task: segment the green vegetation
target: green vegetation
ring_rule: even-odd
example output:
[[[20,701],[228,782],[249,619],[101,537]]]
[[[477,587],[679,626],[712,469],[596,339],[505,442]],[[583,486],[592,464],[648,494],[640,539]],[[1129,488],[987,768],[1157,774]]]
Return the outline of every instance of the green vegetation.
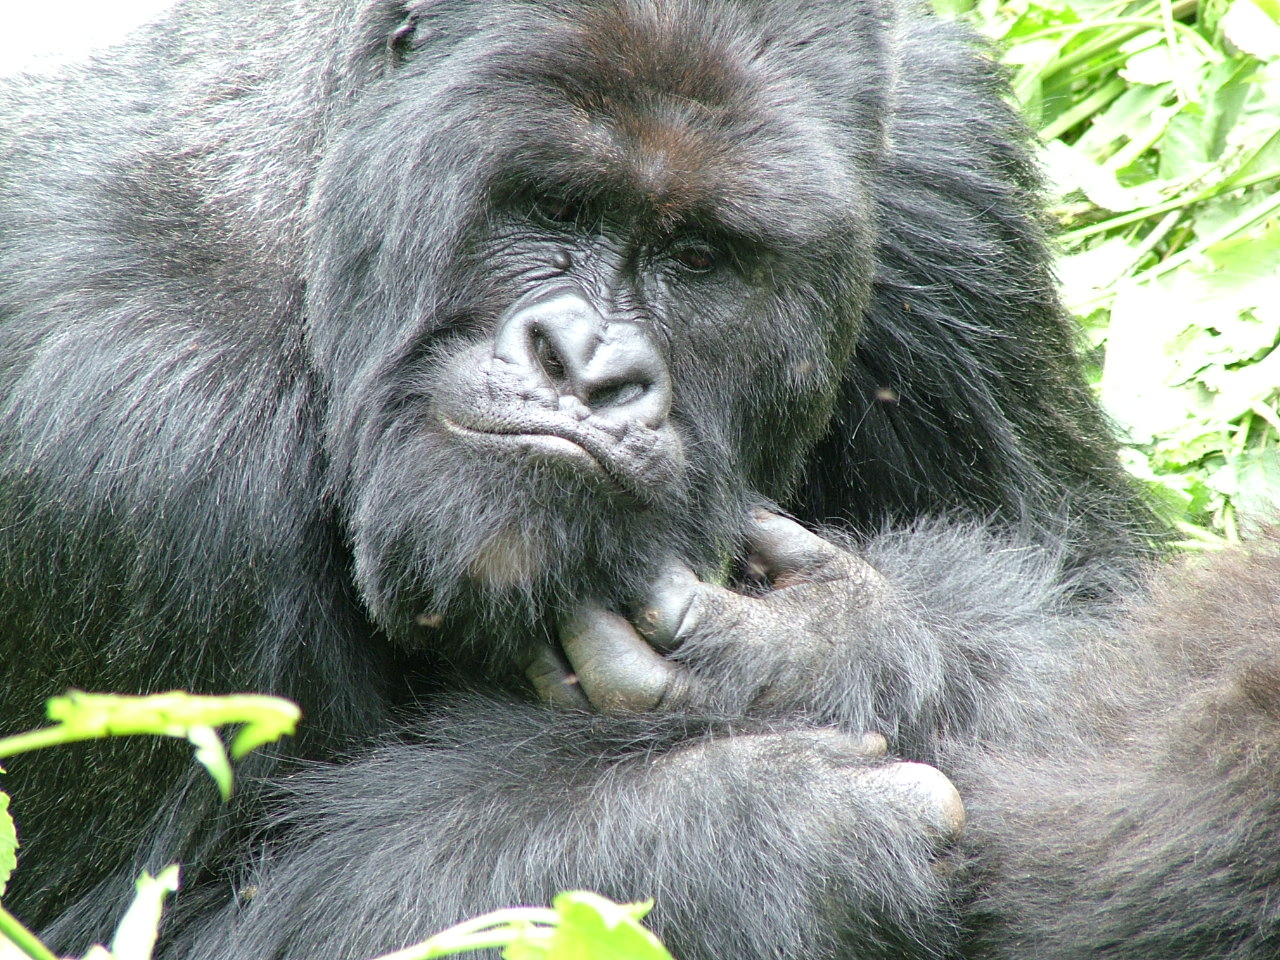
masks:
[[[1280,497],[1280,122],[1280,0],[1212,0],[1207,3],[1087,0],[981,0],[975,5],[938,0],[944,10],[966,17],[999,43],[1012,70],[1016,95],[1045,144],[1042,162],[1057,190],[1052,212],[1061,229],[1061,273],[1067,302],[1087,331],[1100,397],[1125,436],[1127,463],[1186,536],[1186,546],[1215,546],[1236,540],[1242,524],[1276,515]]]
[[[195,759],[207,769],[225,799],[230,796],[232,784],[231,758],[240,759],[252,750],[293,733],[301,713],[295,704],[275,697],[252,695],[213,697],[174,692],[144,697],[92,694],[76,691],[47,701],[48,727],[0,739],[0,760],[35,750],[112,736],[151,735],[187,739],[195,749]],[[119,924],[109,949],[95,945],[83,960],[150,960],[165,898],[178,889],[179,867],[171,865],[154,878],[145,873],[138,879],[136,899]],[[54,954],[13,915],[0,906],[0,960],[56,960]],[[0,900],[18,860],[19,842],[7,795],[0,790]],[[238,727],[228,750],[215,728],[229,725]]]
[[[48,701],[49,727],[0,739],[0,760],[33,750],[110,736],[151,735],[184,738],[195,747],[195,759],[207,768],[225,798],[230,796],[232,778],[231,758],[240,759],[250,751],[293,733],[300,714],[296,705],[280,698],[252,695],[213,697],[174,692],[143,697],[74,693]],[[558,895],[550,908],[521,907],[502,910],[464,922],[415,945],[377,960],[423,960],[499,947],[508,960],[671,960],[670,954],[640,922],[653,903],[618,904],[590,892],[572,891]],[[145,873],[138,879],[135,899],[119,924],[109,947],[94,946],[82,960],[151,960],[165,899],[179,888],[179,868],[171,865],[154,878]],[[58,960],[53,953],[13,915],[0,906],[0,960]],[[18,838],[7,795],[0,790],[0,899],[17,862]],[[228,749],[215,728],[237,726]]]

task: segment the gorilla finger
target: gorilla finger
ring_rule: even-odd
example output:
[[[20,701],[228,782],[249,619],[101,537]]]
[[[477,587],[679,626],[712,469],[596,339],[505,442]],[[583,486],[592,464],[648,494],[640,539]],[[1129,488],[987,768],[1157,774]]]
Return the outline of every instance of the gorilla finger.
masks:
[[[811,574],[844,559],[847,555],[845,551],[788,518],[762,510],[753,511],[746,537],[750,564],[758,568],[759,573],[775,581]]]
[[[633,713],[653,710],[672,699],[675,692],[687,684],[682,669],[656,652],[638,633],[627,619],[596,605],[588,605],[581,608],[561,626],[561,644],[575,672],[582,691],[593,706],[605,713]]]
[[[577,678],[562,655],[556,650],[548,646],[539,649],[534,658],[526,668],[525,673],[540,697],[549,704],[568,709],[588,709],[591,705],[581,689]]]
[[[872,768],[860,774],[865,785],[873,785],[877,791],[883,790],[886,798],[903,808],[905,812],[941,840],[946,841],[957,838],[966,821],[965,807],[958,791],[946,775],[934,767],[922,763],[902,761]]]
[[[636,611],[633,620],[635,627],[650,645],[661,652],[671,652],[687,636],[692,623],[687,622],[700,591],[714,588],[700,581],[692,569],[682,562],[673,558],[668,560],[652,584],[648,595]]]

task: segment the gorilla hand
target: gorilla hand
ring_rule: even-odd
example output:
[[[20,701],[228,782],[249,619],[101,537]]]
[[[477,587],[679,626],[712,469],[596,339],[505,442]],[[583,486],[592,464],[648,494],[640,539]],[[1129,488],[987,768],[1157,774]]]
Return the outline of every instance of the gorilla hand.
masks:
[[[865,642],[880,635],[905,636],[896,623],[903,617],[884,578],[861,558],[782,517],[761,513],[754,516],[748,536],[749,564],[772,588],[759,596],[746,594],[703,582],[683,563],[671,561],[632,620],[593,604],[580,607],[561,630],[562,652],[546,650],[529,670],[529,677],[545,699],[559,704],[616,713],[709,709],[734,715],[754,713],[839,723],[859,745],[857,753],[869,761],[884,757],[888,744],[881,734],[860,732],[874,728],[874,710],[825,708],[821,701],[835,697],[849,703],[874,701],[873,669],[867,669],[861,682],[840,686],[849,675],[848,664],[862,650],[869,664],[886,660]],[[892,795],[943,840],[954,836],[964,823],[964,808],[956,789],[940,771],[921,763],[870,763],[852,778],[856,789]]]
[[[1032,546],[961,525],[927,524],[875,538],[854,551],[774,514],[753,516],[748,537],[749,560],[769,589],[740,592],[701,581],[686,566],[672,561],[651,587],[648,598],[629,619],[592,604],[580,607],[561,628],[561,651],[547,651],[529,674],[545,699],[610,712],[707,712],[729,717],[753,716],[836,727],[855,736],[869,730],[883,733],[895,754],[931,762],[954,739],[1031,743],[1038,731],[1062,722],[1053,713],[1065,676],[1061,651],[1079,643],[1079,632],[1095,629],[1094,614],[1084,605],[1069,606],[1057,558]]]
[[[857,642],[865,622],[888,602],[888,589],[882,577],[863,560],[783,517],[762,512],[755,515],[748,534],[748,565],[773,588],[760,595],[743,594],[702,581],[682,562],[671,560],[632,621],[596,605],[582,605],[563,626],[560,638],[567,664],[548,652],[530,670],[530,677],[545,698],[564,704],[589,705],[606,712],[636,712],[710,707],[732,713],[812,713],[814,688],[826,672],[835,648]]]

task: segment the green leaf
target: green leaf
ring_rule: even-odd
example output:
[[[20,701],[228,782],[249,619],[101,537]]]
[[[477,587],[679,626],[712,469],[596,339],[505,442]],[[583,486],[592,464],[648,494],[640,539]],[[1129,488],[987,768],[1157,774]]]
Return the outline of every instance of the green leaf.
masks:
[[[672,960],[671,955],[656,937],[639,922],[652,909],[652,901],[634,904],[617,904],[596,894],[584,891],[560,893],[553,902],[553,907],[560,919],[547,949],[546,960],[598,960],[605,957],[615,960]],[[508,960],[527,960],[531,955],[508,955]]]
[[[247,726],[237,738],[233,756],[243,756],[242,744],[257,745],[273,741],[294,731],[300,712],[296,705],[279,698],[255,695],[199,696],[178,691],[139,697],[87,693],[75,690],[64,697],[51,698],[46,708],[49,719],[59,723],[77,740],[111,735],[152,734],[185,737],[190,728],[243,724]]]
[[[1280,0],[1253,0],[1253,3],[1261,10],[1275,23],[1280,24]]]
[[[1135,255],[1132,244],[1122,236],[1113,235],[1090,247],[1073,252],[1060,258],[1058,265],[1058,272],[1064,287],[1064,294],[1068,299],[1068,306],[1074,309],[1081,303],[1090,300],[1119,281],[1126,271],[1134,265]]]
[[[0,790],[0,897],[4,892],[8,880],[17,864],[16,853],[19,845],[14,821],[8,811],[10,799],[6,793]]]
[[[1115,99],[1102,114],[1095,117],[1092,126],[1077,142],[1076,146],[1094,159],[1101,159],[1110,152],[1111,145],[1122,140],[1128,140],[1134,132],[1147,124],[1153,112],[1167,100],[1173,91],[1167,85],[1157,86],[1135,86]]]
[[[1156,470],[1163,473],[1179,473],[1199,466],[1215,457],[1221,460],[1230,439],[1226,425],[1210,423],[1197,419],[1158,441],[1153,447],[1150,454],[1150,465]],[[1187,473],[1179,483],[1179,489],[1191,492],[1185,484],[1193,478]]]
[[[1209,247],[1206,252],[1216,270],[1229,274],[1233,279],[1233,286],[1258,283],[1271,290],[1280,291],[1280,221],[1273,220],[1258,231],[1233,237],[1219,242]],[[1264,293],[1262,302],[1273,303],[1280,301]]]
[[[50,698],[46,713],[56,725],[0,739],[0,758],[42,748],[110,736],[152,734],[188,739],[196,748],[197,758],[210,772],[225,798],[230,794],[231,770],[226,751],[213,727],[231,724],[244,724],[233,742],[232,755],[238,758],[252,749],[294,731],[300,712],[296,705],[279,698],[255,695],[197,696],[178,691],[148,696],[101,695],[74,691],[63,697]]]
[[[934,0],[933,5],[936,12],[945,17],[956,18],[973,10],[976,4],[976,0]]]
[[[1025,46],[1027,43],[1014,43],[1022,38],[1036,35],[1051,27],[1079,23],[1080,18],[1069,4],[1028,3],[1024,12],[1011,23],[1003,37],[1012,43],[1014,49]]]
[[[1153,205],[1165,199],[1165,192],[1175,186],[1159,181],[1143,182],[1136,186],[1121,184],[1114,170],[1092,159],[1076,146],[1070,146],[1056,139],[1046,145],[1043,156],[1058,192],[1065,196],[1073,190],[1080,190],[1090,202],[1102,209],[1122,213]],[[1143,173],[1142,181],[1150,181],[1150,171]]]
[[[194,755],[196,760],[207,770],[217,786],[224,802],[230,799],[233,780],[233,773],[230,760],[221,738],[214,728],[206,726],[194,726],[187,731],[187,738],[196,748]]]
[[[1280,505],[1280,450],[1270,447],[1248,452],[1226,465],[1235,473],[1236,491],[1232,499],[1238,511],[1252,519],[1268,519],[1274,517],[1277,509]]]
[[[1250,410],[1253,405],[1272,396],[1280,385],[1280,350],[1275,350],[1259,362],[1228,372],[1218,368],[1207,370],[1202,378],[1207,387],[1215,392],[1211,410],[1213,417],[1223,421],[1233,420]]]
[[[1209,108],[1206,124],[1207,142],[1214,160],[1220,157],[1226,145],[1228,135],[1240,120],[1251,95],[1256,91],[1256,85],[1250,82],[1258,67],[1258,63],[1250,58],[1236,57],[1216,64],[1206,72],[1202,80],[1205,102]]]
[[[1151,35],[1146,35],[1141,46],[1145,47],[1130,55],[1125,65],[1120,71],[1121,76],[1132,83],[1150,85],[1180,82],[1190,86],[1201,68],[1207,63],[1207,59],[1194,48],[1186,44],[1179,45],[1176,50],[1163,41],[1151,46],[1145,46]]]
[[[1210,153],[1215,128],[1206,122],[1202,112],[1188,107],[1172,118],[1159,142],[1159,176],[1163,179],[1187,178],[1203,174],[1209,169]]]
[[[1243,155],[1239,168],[1227,180],[1233,183],[1254,175],[1263,176],[1270,172],[1273,179],[1280,180],[1280,131],[1276,131],[1264,140],[1256,139],[1251,142],[1242,144],[1241,151]],[[1280,126],[1280,109],[1274,118],[1268,118],[1268,121]]]
[[[154,946],[165,898],[170,894],[177,891],[179,884],[179,866],[173,865],[166,868],[155,878],[144,872],[137,881],[135,898],[119,924],[111,944],[110,952],[113,960],[150,960]]]
[[[1120,289],[1113,306],[1101,386],[1101,398],[1107,409],[1126,431],[1131,442],[1145,443],[1179,428],[1191,417],[1201,415],[1208,401],[1197,391],[1170,382],[1176,338],[1198,322],[1200,314],[1193,306],[1179,300],[1160,284],[1127,284]]]
[[[1262,60],[1280,58],[1280,22],[1275,13],[1275,4],[1266,0],[1235,0],[1220,20],[1219,25],[1225,35],[1236,47]]]

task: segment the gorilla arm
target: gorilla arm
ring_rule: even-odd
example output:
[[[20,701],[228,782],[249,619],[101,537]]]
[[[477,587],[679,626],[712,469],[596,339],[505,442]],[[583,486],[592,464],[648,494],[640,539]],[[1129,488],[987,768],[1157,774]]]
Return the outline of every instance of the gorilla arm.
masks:
[[[550,653],[529,674],[546,699],[589,704],[604,711],[710,711],[718,715],[802,718],[860,735],[868,731],[884,734],[895,754],[932,762],[941,737],[1016,740],[1042,737],[1088,611],[1070,608],[1055,559],[1036,548],[998,542],[980,528],[933,525],[878,538],[859,552],[810,532],[791,520],[761,512],[751,519],[748,566],[765,577],[772,588],[754,595],[700,581],[686,565],[671,561],[631,620],[597,606],[584,605],[566,622],[560,639],[567,662],[558,670]]]
[[[413,942],[465,917],[514,903],[546,902],[561,889],[586,887],[623,901],[655,896],[658,905],[649,921],[681,960],[765,960],[782,955],[816,957],[845,955],[841,945],[860,944],[860,957],[914,960],[939,956],[956,931],[946,871],[939,869],[939,843],[956,828],[920,798],[942,775],[920,764],[884,764],[866,754],[876,747],[833,730],[776,730],[765,724],[718,725],[653,714],[612,716],[481,697],[455,698],[406,739],[350,764],[313,767],[288,778],[280,825],[288,837],[247,879],[238,902],[175,952],[189,960],[282,960],[323,955],[339,942],[344,957],[369,956]]]

